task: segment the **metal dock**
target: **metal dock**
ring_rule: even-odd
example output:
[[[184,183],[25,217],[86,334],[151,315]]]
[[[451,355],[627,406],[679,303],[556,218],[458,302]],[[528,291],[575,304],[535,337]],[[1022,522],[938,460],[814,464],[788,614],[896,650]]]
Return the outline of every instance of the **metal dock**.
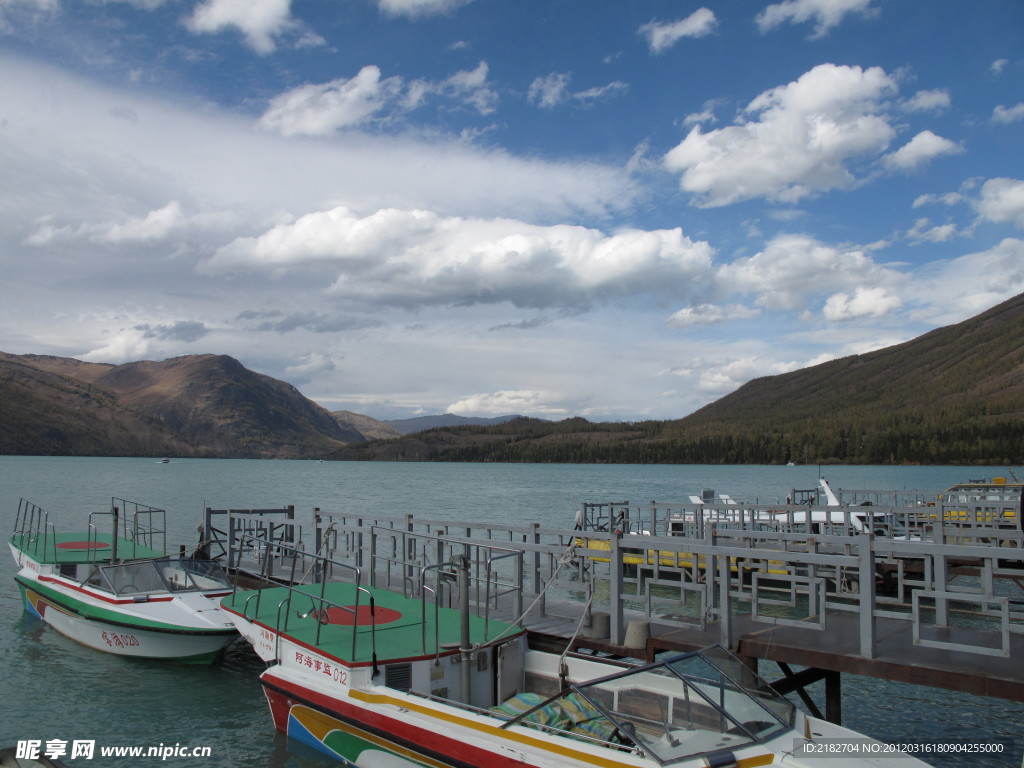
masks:
[[[1000,501],[904,506],[842,505],[821,516],[814,503],[775,505],[712,503],[693,498],[689,503],[582,504],[571,528],[544,528],[537,524],[513,526],[401,516],[373,518],[313,510],[309,527],[298,524],[294,509],[206,510],[204,543],[211,555],[223,554],[229,567],[259,578],[293,582],[335,577],[323,557],[355,566],[372,585],[418,595],[424,571],[457,556],[468,556],[487,589],[472,596],[478,611],[505,621],[520,619],[539,643],[650,661],[662,651],[683,651],[721,643],[756,669],[761,661],[777,663],[781,676],[773,683],[782,693],[796,692],[814,714],[821,710],[803,689],[812,682],[825,680],[824,718],[841,720],[840,675],[850,673],[1024,702],[1024,541],[1020,510]]]

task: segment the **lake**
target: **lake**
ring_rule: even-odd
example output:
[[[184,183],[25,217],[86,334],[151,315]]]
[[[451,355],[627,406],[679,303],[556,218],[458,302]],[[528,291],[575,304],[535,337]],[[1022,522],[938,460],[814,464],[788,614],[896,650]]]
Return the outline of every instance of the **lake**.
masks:
[[[569,527],[579,503],[605,501],[682,501],[706,488],[770,503],[817,484],[818,468],[773,466],[457,464],[220,460],[177,460],[22,457],[0,456],[0,513],[9,537],[20,497],[39,505],[64,529],[83,528],[89,513],[108,511],[112,496],[168,509],[168,545],[196,545],[203,508],[272,508],[294,505],[299,522],[311,523],[314,507],[328,514],[413,515],[431,518]],[[79,646],[37,620],[25,617],[13,577],[16,569],[8,554],[0,567],[0,658],[6,660],[0,683],[0,746],[14,746],[18,740],[93,740],[97,751],[92,759],[67,760],[73,766],[264,766],[268,768],[310,768],[332,764],[315,753],[292,744],[274,731],[257,678],[264,665],[241,643],[234,644],[216,665],[200,668],[119,658]],[[853,676],[843,677],[843,725],[885,741],[1014,738],[1014,755],[963,755],[926,758],[936,766],[984,768],[1020,767],[1024,732],[1024,704]],[[968,478],[1006,474],[1006,467],[834,467],[822,471],[835,488],[940,490]],[[170,756],[195,747],[209,747],[209,757],[100,758],[100,746],[162,746]],[[780,675],[765,662],[762,669],[770,679]],[[822,691],[811,687],[812,696],[822,702]]]

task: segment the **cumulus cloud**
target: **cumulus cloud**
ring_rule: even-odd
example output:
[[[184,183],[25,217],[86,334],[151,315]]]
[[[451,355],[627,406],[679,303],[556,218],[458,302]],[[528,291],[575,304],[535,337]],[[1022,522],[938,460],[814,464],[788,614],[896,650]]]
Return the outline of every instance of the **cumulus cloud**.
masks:
[[[1003,105],[997,105],[993,111],[992,120],[994,123],[1007,124],[1024,120],[1024,101],[1011,107],[1007,107]]]
[[[398,16],[417,17],[447,13],[472,1],[473,0],[377,0],[378,5],[381,10],[389,15]]]
[[[941,89],[935,89],[933,90],[925,90],[919,91],[910,98],[905,101],[902,106],[907,112],[938,112],[949,108],[951,104],[951,99],[947,90]]]
[[[1008,59],[1002,58],[1000,59],[994,60],[990,66],[990,70],[993,74],[997,75],[1001,74],[1009,63]]]
[[[756,305],[769,310],[799,312],[807,309],[814,297],[859,286],[858,291],[885,287],[892,290],[906,281],[898,271],[878,265],[863,247],[839,247],[823,243],[811,236],[798,234],[782,234],[773,238],[762,251],[750,257],[740,258],[719,268],[715,277],[719,286],[754,295]]]
[[[852,295],[845,292],[841,292],[834,294],[827,299],[823,308],[823,315],[826,320],[833,322],[850,320],[865,317],[881,317],[902,306],[902,300],[897,296],[892,295],[884,287],[876,287],[870,288],[858,287]]]
[[[402,79],[395,77],[382,80],[380,68],[371,65],[363,67],[355,77],[348,79],[338,79],[322,84],[309,84],[298,87],[274,97],[259,122],[260,127],[278,132],[285,136],[302,135],[330,135],[340,128],[350,127],[364,122],[395,99],[402,87]]]
[[[796,24],[814,21],[815,27],[812,37],[817,38],[827,35],[830,30],[840,24],[845,16],[854,13],[869,17],[877,12],[871,5],[871,0],[785,0],[785,2],[770,5],[756,17],[756,22],[761,32],[765,32],[781,24],[788,22]]]
[[[441,95],[460,103],[468,104],[482,114],[493,112],[498,95],[487,84],[488,66],[482,61],[474,70],[460,71],[441,81],[416,80],[407,84],[399,77],[382,78],[381,70],[375,65],[366,65],[353,78],[340,78],[323,84],[308,84],[294,88],[273,98],[258,123],[261,127],[285,135],[329,136],[339,130],[363,125],[374,119],[385,119],[394,113],[417,108],[429,95]]]
[[[172,201],[165,206],[149,212],[146,216],[106,222],[59,226],[54,225],[52,216],[43,217],[36,225],[24,242],[29,245],[40,246],[59,240],[87,239],[96,242],[116,245],[134,242],[151,242],[165,239],[175,231],[181,229],[189,223],[178,201]]]
[[[699,357],[686,366],[678,367],[664,373],[695,380],[694,386],[698,391],[710,396],[720,396],[734,391],[739,387],[755,378],[785,373],[804,367],[805,363],[779,361],[758,355],[729,358],[709,358]]]
[[[700,8],[685,19],[669,22],[660,22],[652,21],[640,27],[638,33],[647,38],[651,53],[660,53],[669,48],[684,37],[699,38],[711,34],[717,26],[717,20],[713,12],[707,8]]]
[[[694,194],[699,204],[709,207],[720,206],[758,197],[784,202],[794,202],[823,191],[851,187],[857,180],[846,164],[856,159],[875,156],[886,149],[897,133],[884,115],[884,101],[897,90],[896,82],[881,69],[822,64],[801,76],[798,80],[762,93],[743,110],[747,118],[734,125],[704,133],[700,126],[694,127],[683,141],[664,156],[666,168],[681,173],[681,189]]]
[[[425,210],[382,209],[364,217],[340,207],[303,216],[292,223],[275,227],[256,238],[241,238],[222,248],[202,267],[208,272],[263,270],[325,269],[336,276],[328,291],[335,296],[401,306],[493,304],[507,302],[519,307],[587,308],[592,305],[646,293],[686,298],[709,272],[712,250],[706,242],[695,242],[684,236],[680,229],[648,231],[624,230],[608,235],[593,229],[566,225],[540,226],[507,219],[468,219],[440,216]]]
[[[286,34],[300,34],[302,45],[321,44],[323,40],[307,30],[304,24],[291,16],[291,0],[206,0],[195,8],[192,14],[186,21],[187,28],[194,33],[218,33],[230,28],[238,29],[243,35],[248,46],[258,53],[266,55],[273,52],[277,46],[276,39]]]
[[[749,319],[759,315],[761,310],[738,305],[723,306],[708,304],[701,304],[683,308],[671,315],[667,322],[669,328],[717,324],[734,320]]]
[[[895,152],[885,156],[882,161],[889,167],[896,170],[904,171],[917,169],[939,156],[957,154],[964,152],[961,146],[949,140],[935,134],[928,129],[917,134],[912,140]]]
[[[495,416],[528,413],[540,416],[564,416],[569,414],[567,408],[559,402],[560,398],[552,393],[538,390],[511,390],[470,395],[448,406],[446,412],[460,415],[485,416]]]
[[[975,204],[975,208],[982,219],[991,222],[1009,222],[1020,228],[1024,229],[1024,181],[1016,179],[1004,178],[995,178],[985,182],[980,191],[979,197]]]

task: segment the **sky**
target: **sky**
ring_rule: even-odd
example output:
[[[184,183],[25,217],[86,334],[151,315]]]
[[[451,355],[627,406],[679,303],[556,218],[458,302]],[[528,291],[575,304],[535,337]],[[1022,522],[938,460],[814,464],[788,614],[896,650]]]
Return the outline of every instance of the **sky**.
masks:
[[[973,316],[1024,291],[1024,4],[1018,0],[720,0],[0,0],[0,350],[114,364],[208,353],[231,355],[253,370],[289,382],[321,406],[387,419],[442,413],[626,420],[681,418],[752,380],[896,344]]]

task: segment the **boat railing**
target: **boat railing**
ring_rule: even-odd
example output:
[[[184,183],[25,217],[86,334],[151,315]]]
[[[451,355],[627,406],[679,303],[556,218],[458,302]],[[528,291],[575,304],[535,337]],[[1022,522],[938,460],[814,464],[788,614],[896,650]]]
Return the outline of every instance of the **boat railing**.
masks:
[[[99,542],[99,524],[95,521],[106,520],[108,528],[111,532],[111,545],[113,549],[113,557],[121,559],[133,559],[151,555],[154,551],[162,554],[166,554],[166,510],[148,505],[112,496],[109,511],[89,513],[88,524],[90,532],[97,531],[95,542]],[[120,551],[126,541],[129,551]]]
[[[56,557],[56,528],[48,519],[48,512],[34,503],[22,498],[19,503],[12,539],[19,548],[27,550],[31,548],[38,559],[45,560],[50,556]]]
[[[247,597],[243,605],[243,616],[248,619],[259,615],[264,585],[286,588],[288,594],[277,604],[275,625],[277,641],[274,654],[278,654],[281,634],[287,633],[293,600],[309,600],[310,608],[301,617],[313,616],[318,620],[314,643],[320,644],[324,628],[330,624],[329,612],[332,608],[352,616],[352,657],[356,655],[360,633],[360,596],[366,596],[372,618],[375,612],[375,603],[372,593],[361,584],[361,569],[320,555],[309,554],[300,549],[301,545],[261,538],[251,534],[238,534],[234,540],[240,546],[250,545],[257,554],[257,559],[269,570],[270,564],[281,551],[293,554],[293,569],[299,555],[311,559],[312,564],[305,574],[292,574],[291,581],[285,582],[271,578],[265,573],[254,574],[260,579],[261,587]],[[328,575],[334,573],[335,568],[347,572],[355,589],[355,601],[353,605],[344,605],[326,598]],[[371,618],[369,629],[372,661],[376,670],[376,622]],[[310,584],[304,578],[314,573],[320,577]],[[313,594],[308,589],[319,585],[319,594]],[[250,615],[250,605],[255,599],[255,610]],[[238,594],[238,582],[236,578],[234,595]]]

